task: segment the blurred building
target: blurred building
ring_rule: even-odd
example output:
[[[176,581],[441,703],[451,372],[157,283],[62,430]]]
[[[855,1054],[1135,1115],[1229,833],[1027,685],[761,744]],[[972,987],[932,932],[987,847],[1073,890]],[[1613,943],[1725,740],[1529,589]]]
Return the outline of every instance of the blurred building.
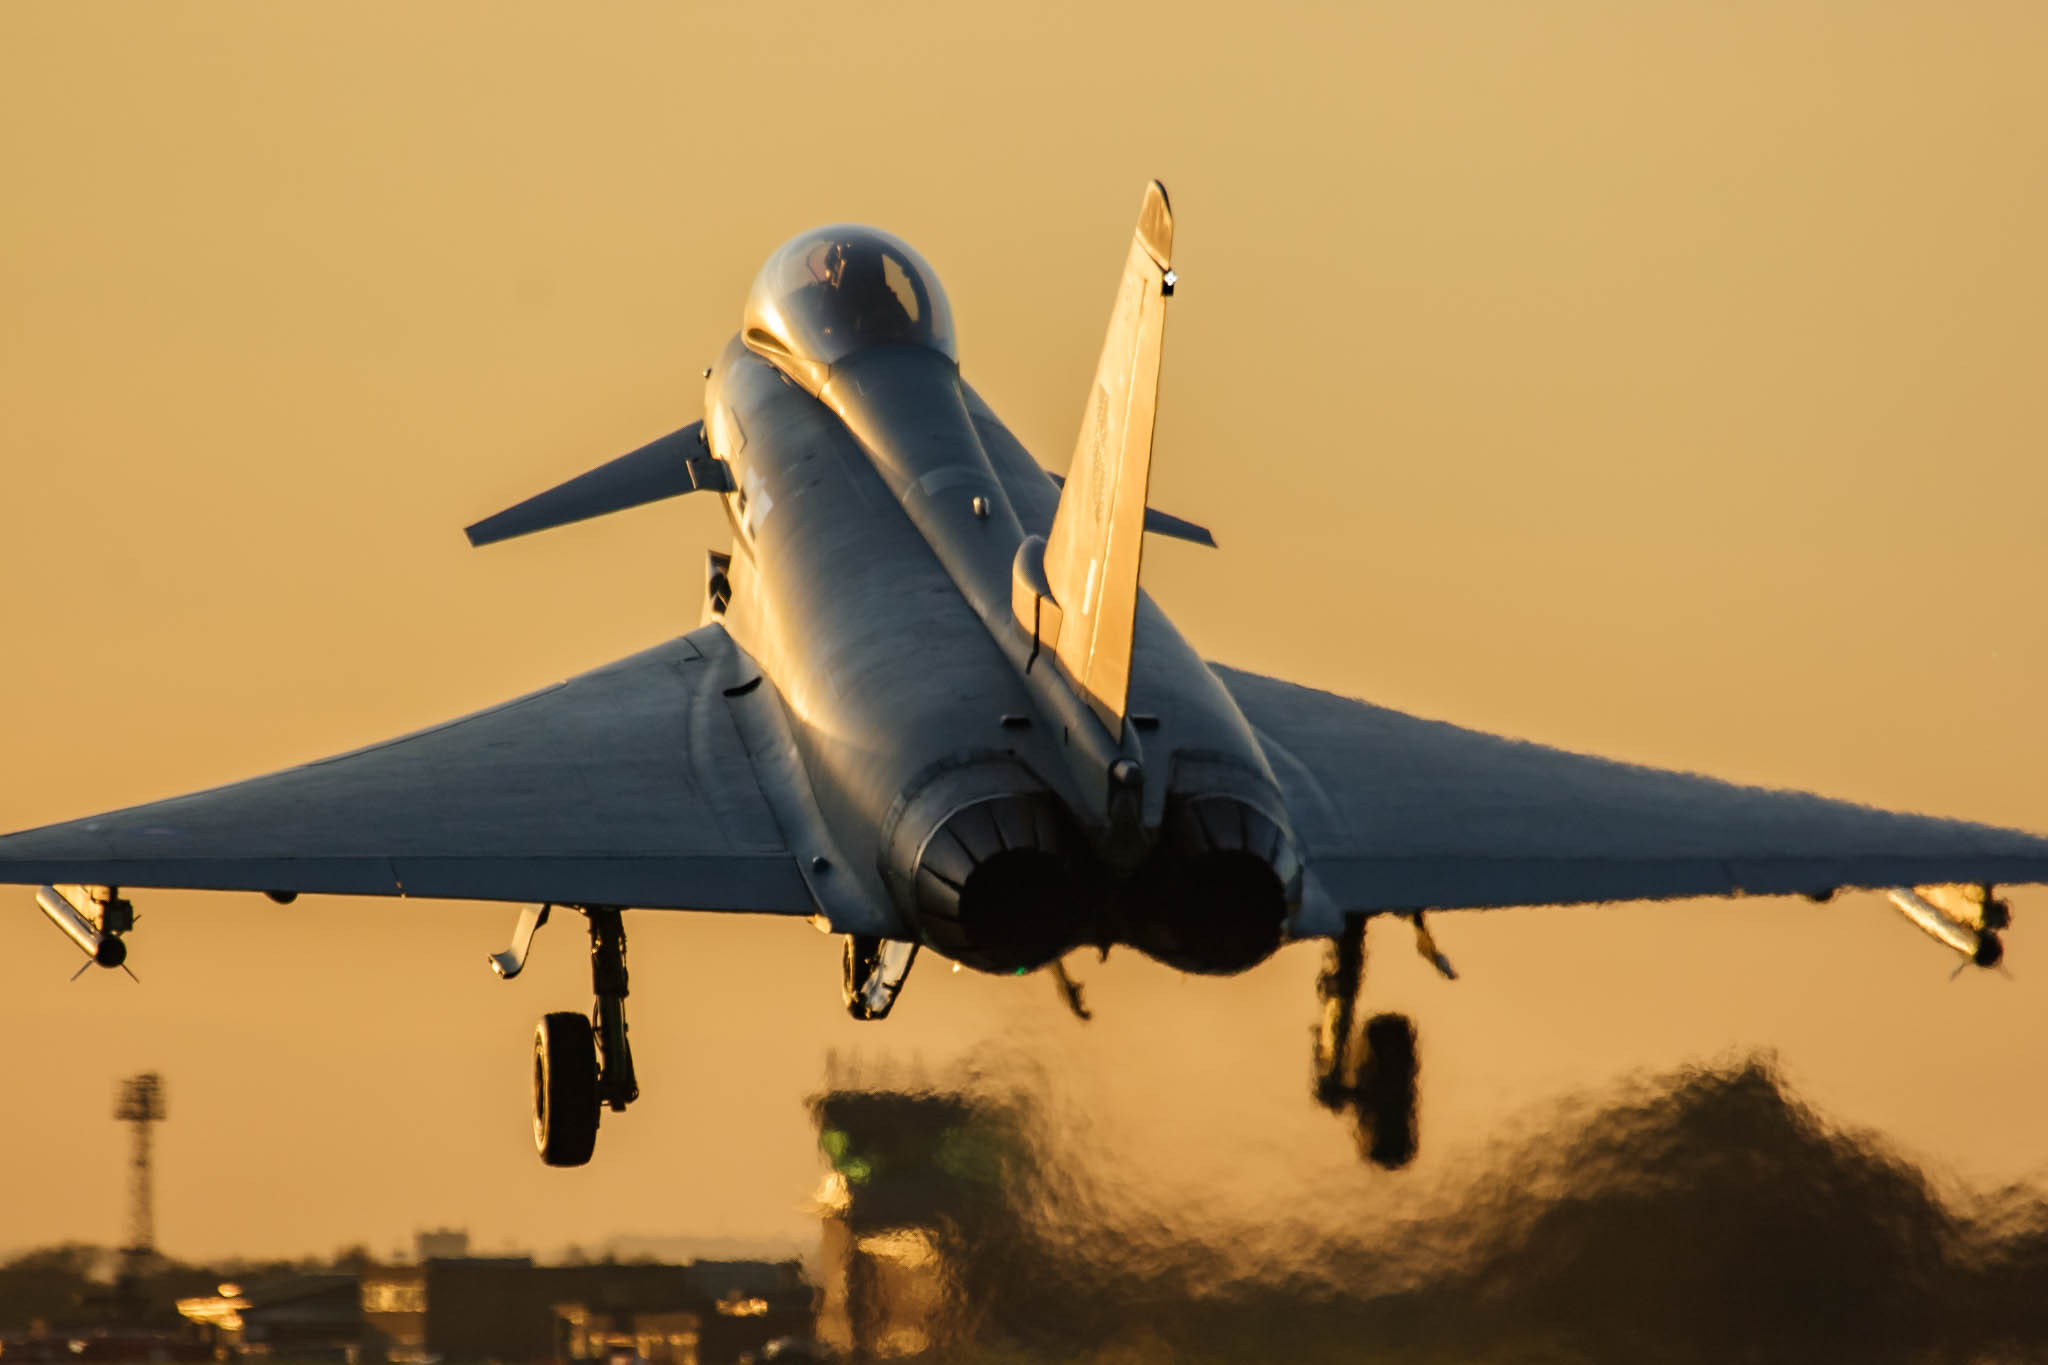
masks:
[[[470,1254],[469,1237],[466,1230],[452,1229],[419,1230],[415,1235],[415,1259],[422,1264],[430,1260],[467,1258]]]
[[[276,1276],[248,1284],[221,1284],[215,1295],[178,1299],[178,1313],[207,1332],[217,1357],[300,1362],[357,1362],[362,1354],[364,1323],[357,1275],[336,1273]]]
[[[110,1327],[74,1333],[20,1333],[0,1337],[0,1357],[10,1365],[108,1365],[148,1362],[152,1365],[167,1365],[172,1362],[209,1362],[215,1358],[212,1347],[196,1335],[158,1329]]]
[[[797,1262],[711,1262],[537,1266],[528,1258],[460,1258],[433,1259],[418,1265],[374,1269],[361,1276],[360,1299],[367,1355],[399,1365],[645,1360],[660,1365],[731,1365],[780,1337],[811,1335],[814,1317],[813,1293]]]

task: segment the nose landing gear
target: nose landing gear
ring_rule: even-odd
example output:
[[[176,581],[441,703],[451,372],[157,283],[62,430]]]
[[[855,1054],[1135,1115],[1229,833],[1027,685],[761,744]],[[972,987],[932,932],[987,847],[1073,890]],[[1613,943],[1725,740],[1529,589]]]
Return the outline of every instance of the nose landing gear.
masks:
[[[1418,1151],[1417,1031],[1407,1016],[1391,1013],[1376,1014],[1357,1027],[1365,963],[1365,915],[1350,915],[1342,934],[1332,942],[1317,987],[1323,1013],[1315,1035],[1312,1094],[1318,1104],[1334,1113],[1351,1113],[1360,1154],[1382,1168],[1397,1169],[1411,1163]]]

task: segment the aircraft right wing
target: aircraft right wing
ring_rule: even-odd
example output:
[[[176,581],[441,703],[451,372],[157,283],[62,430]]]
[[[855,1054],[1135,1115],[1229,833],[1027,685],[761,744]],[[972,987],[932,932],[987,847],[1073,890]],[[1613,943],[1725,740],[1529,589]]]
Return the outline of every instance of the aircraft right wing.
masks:
[[[2034,883],[2048,881],[2048,838],[1980,824],[1879,810],[1804,793],[1747,787],[1694,775],[1600,759],[1455,727],[1237,669],[1212,665],[1254,727],[1278,779],[1312,876],[1324,894],[1306,904],[1294,933],[1303,938],[1338,933],[1345,912],[1499,907],[1751,894],[1817,894],[1848,887],[1884,888],[1947,883]]]

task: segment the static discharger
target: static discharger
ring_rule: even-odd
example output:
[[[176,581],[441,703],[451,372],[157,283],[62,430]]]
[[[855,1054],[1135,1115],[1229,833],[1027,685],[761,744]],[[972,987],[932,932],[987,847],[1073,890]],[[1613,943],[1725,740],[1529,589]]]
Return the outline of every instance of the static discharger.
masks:
[[[1996,966],[2004,957],[1999,932],[2010,925],[2010,911],[2006,903],[1995,898],[1989,885],[1941,885],[1890,889],[1887,897],[1906,919],[1933,938],[1965,957],[1970,965],[1986,968]]]

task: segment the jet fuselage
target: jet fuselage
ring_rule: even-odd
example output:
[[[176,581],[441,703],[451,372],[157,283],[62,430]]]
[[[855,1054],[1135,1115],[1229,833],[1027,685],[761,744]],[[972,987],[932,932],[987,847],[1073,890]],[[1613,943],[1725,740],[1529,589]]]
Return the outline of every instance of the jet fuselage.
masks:
[[[1241,971],[1277,948],[1300,893],[1300,867],[1277,788],[1251,728],[1214,676],[1150,599],[1140,600],[1130,715],[1117,735],[1088,709],[1012,614],[1012,571],[1028,529],[1049,524],[1057,490],[937,348],[912,344],[868,345],[819,373],[736,336],[715,365],[707,386],[705,433],[712,455],[727,462],[736,488],[724,500],[734,533],[725,629],[768,675],[785,704],[818,808],[870,893],[886,897],[929,947],[974,967],[1001,972],[1037,966],[1079,944],[1127,942],[1187,970]]]

